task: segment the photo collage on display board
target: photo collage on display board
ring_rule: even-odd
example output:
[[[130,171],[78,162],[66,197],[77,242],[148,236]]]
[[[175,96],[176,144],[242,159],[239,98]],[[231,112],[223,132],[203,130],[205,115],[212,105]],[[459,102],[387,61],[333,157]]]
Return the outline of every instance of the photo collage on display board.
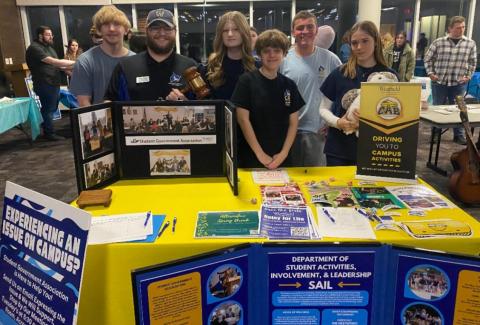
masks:
[[[74,146],[78,185],[79,191],[101,187],[120,179],[198,177],[212,177],[225,176],[236,196],[237,192],[237,166],[234,154],[236,147],[236,120],[229,102],[218,100],[207,101],[161,102],[111,102],[72,110],[72,123],[74,131]]]
[[[113,114],[112,103],[105,103],[79,109],[72,111],[71,117],[73,130],[74,150],[77,174],[77,182],[79,190],[97,188],[108,184],[118,179],[118,168],[115,156],[115,129]]]

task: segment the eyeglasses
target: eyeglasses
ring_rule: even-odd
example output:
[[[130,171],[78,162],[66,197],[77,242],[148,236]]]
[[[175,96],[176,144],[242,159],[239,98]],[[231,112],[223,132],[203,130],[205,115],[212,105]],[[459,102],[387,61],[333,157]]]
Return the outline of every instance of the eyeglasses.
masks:
[[[174,27],[162,26],[151,26],[147,29],[153,33],[158,33],[162,32],[166,34],[168,34],[174,31],[175,29]]]

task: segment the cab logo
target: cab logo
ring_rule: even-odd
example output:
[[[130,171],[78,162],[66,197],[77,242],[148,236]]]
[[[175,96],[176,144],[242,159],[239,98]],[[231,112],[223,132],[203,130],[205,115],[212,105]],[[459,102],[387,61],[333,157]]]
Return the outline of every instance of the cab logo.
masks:
[[[381,99],[376,108],[377,115],[381,118],[385,120],[392,120],[400,116],[402,110],[401,103],[395,98],[391,97],[388,97]]]

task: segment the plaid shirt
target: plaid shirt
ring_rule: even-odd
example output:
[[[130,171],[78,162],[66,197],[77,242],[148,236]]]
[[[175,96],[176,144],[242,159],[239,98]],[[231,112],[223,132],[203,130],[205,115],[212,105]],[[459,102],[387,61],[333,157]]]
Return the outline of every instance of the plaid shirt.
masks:
[[[438,83],[443,85],[450,86],[458,85],[461,78],[465,76],[470,79],[476,68],[477,55],[476,52],[476,42],[463,36],[456,45],[448,36],[446,36],[433,41],[426,53],[424,59],[425,66],[427,74],[436,74],[439,78]]]

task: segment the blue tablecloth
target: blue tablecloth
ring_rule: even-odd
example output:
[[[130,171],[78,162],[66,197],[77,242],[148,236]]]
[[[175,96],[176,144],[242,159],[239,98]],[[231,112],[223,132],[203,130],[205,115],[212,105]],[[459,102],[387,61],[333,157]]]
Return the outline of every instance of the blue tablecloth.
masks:
[[[14,102],[8,102],[0,103],[0,134],[20,124],[28,122],[30,123],[31,132],[31,136],[33,140],[37,138],[40,133],[40,125],[43,121],[41,114],[35,101],[29,97],[24,97],[20,98],[14,98]]]

